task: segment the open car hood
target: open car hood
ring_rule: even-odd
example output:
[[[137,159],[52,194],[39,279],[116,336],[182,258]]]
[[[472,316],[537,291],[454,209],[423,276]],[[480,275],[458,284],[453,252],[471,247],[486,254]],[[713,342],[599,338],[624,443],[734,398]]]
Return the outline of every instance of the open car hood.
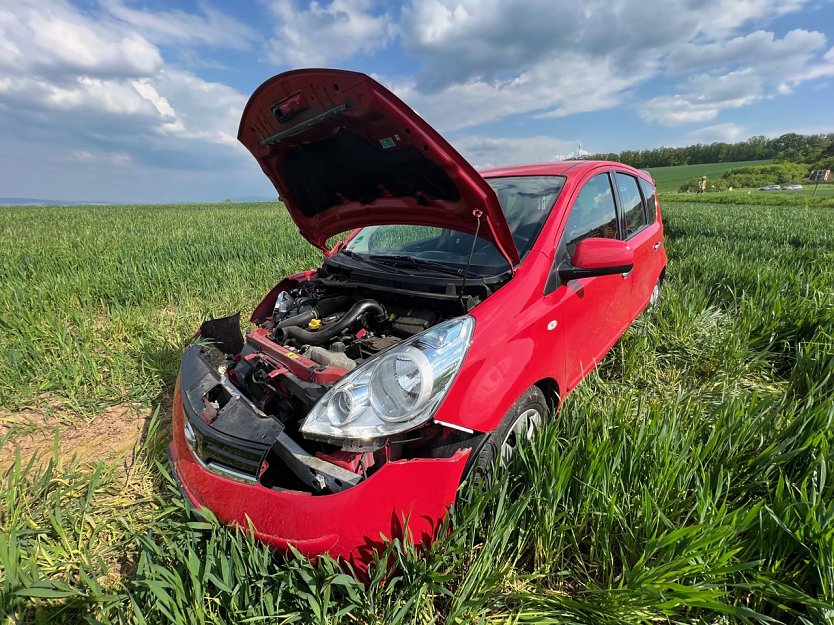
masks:
[[[304,238],[326,252],[328,237],[359,227],[386,224],[408,224],[447,228],[475,234],[480,216],[479,235],[491,241],[513,266],[520,260],[497,196],[482,176],[436,131],[390,91],[365,74],[332,69],[301,69],[280,74],[264,82],[252,95],[243,113],[237,137],[256,159],[276,188]]]

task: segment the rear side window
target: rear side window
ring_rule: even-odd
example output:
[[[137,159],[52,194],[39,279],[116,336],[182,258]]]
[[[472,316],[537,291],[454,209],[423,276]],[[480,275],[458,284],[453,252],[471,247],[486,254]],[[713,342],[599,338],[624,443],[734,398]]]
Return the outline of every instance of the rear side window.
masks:
[[[577,243],[583,239],[592,237],[607,238],[618,238],[616,210],[613,193],[607,172],[591,178],[583,187],[573,205],[565,230],[565,237],[568,253],[572,256]]]
[[[643,203],[637,179],[633,176],[619,172],[615,172],[615,177],[619,198],[621,203],[625,222],[626,238],[628,238],[646,225]]]
[[[652,184],[640,178],[640,185],[642,189],[645,200],[646,206],[647,220],[650,225],[656,222],[657,213],[656,204],[655,190]]]

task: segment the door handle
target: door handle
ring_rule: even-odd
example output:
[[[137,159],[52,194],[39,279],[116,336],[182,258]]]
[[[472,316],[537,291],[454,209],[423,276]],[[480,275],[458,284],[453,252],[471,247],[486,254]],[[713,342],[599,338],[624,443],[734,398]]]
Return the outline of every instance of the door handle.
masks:
[[[657,241],[653,246],[653,251],[658,251],[661,246],[661,242]]]
[[[623,279],[626,279],[631,275],[633,271],[633,266],[632,269],[626,272],[624,272],[621,274]]]

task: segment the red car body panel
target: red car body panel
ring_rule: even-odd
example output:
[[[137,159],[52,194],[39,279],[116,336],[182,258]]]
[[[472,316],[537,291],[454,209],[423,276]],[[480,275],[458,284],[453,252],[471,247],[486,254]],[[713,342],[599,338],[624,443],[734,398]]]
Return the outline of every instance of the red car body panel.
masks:
[[[374,549],[381,551],[387,539],[404,538],[418,544],[433,540],[443,519],[454,500],[470,450],[462,449],[449,458],[403,460],[388,463],[372,476],[351,489],[335,494],[314,497],[307,493],[295,491],[279,491],[256,484],[241,483],[218,475],[203,468],[191,452],[183,434],[184,418],[179,380],[177,380],[174,397],[172,423],[174,434],[169,450],[177,476],[189,501],[197,508],[208,507],[221,522],[247,528],[250,522],[258,539],[280,550],[288,551],[290,545],[306,556],[314,557],[325,552],[361,566],[368,561]]]
[[[591,161],[566,161],[492,169],[482,172],[484,178],[518,176],[563,175],[566,181],[546,223],[533,246],[517,268],[513,279],[498,292],[470,312],[477,321],[471,345],[455,383],[436,414],[435,420],[480,432],[493,431],[518,397],[533,384],[548,380],[556,386],[559,402],[597,365],[648,303],[651,291],[667,264],[659,204],[656,209],[656,221],[639,232],[629,241],[635,252],[635,270],[625,278],[619,275],[572,280],[545,295],[545,284],[555,258],[555,250],[578,192],[587,181],[598,174],[616,170],[652,182],[648,174],[620,163]],[[277,293],[289,286],[281,281],[255,310],[271,311]],[[286,279],[296,279],[309,274],[297,274]]]
[[[597,365],[648,303],[651,290],[667,264],[664,247],[653,248],[663,235],[659,212],[656,223],[645,228],[629,241],[635,252],[634,271],[624,278],[621,274],[571,280],[545,295],[545,284],[554,260],[554,254],[578,190],[591,178],[599,173],[616,170],[652,181],[645,173],[619,163],[571,161],[490,170],[483,172],[485,178],[524,175],[565,175],[567,180],[547,222],[533,247],[520,264],[513,279],[498,292],[470,311],[476,322],[472,343],[456,382],[437,413],[437,420],[482,432],[493,431],[517,398],[530,386],[545,381],[555,383],[560,401]],[[631,296],[635,279],[648,286]]]
[[[493,242],[512,265],[518,263],[518,252],[495,193],[473,167],[435,130],[390,91],[365,74],[333,69],[305,69],[283,73],[265,82],[252,95],[243,112],[238,138],[257,160],[278,191],[303,236],[324,251],[329,237],[354,228],[378,224],[408,224],[433,226],[473,233],[479,228],[474,210],[482,212],[485,223],[479,234]],[[429,160],[429,169],[419,172],[418,180],[442,170],[458,196],[433,196],[429,190],[432,186],[415,186],[411,194],[401,194],[386,188],[380,188],[378,197],[363,199],[354,193],[356,183],[370,182],[374,187],[383,187],[383,174],[359,166],[348,181],[322,199],[327,208],[313,214],[311,194],[300,192],[290,181],[288,159],[310,150],[310,144],[322,144],[343,132],[384,150],[372,152],[383,168],[387,162],[396,167],[404,153],[416,154],[413,170]],[[328,160],[328,174],[345,169],[362,156],[346,150],[343,154],[322,153],[321,158]],[[351,149],[366,150],[352,144]]]
[[[630,253],[613,258],[633,259],[632,270],[576,279],[554,279],[566,258],[564,229],[582,188],[595,176],[619,172],[653,184],[648,174],[615,162],[571,161],[494,169],[478,174],[445,140],[392,94],[365,75],[327,70],[307,70],[288,73],[266,82],[252,97],[241,122],[240,137],[278,189],[304,236],[325,251],[327,237],[357,227],[380,224],[418,224],[474,232],[478,226],[472,209],[484,210],[487,228],[479,233],[494,243],[514,266],[513,276],[468,313],[475,319],[470,345],[450,389],[432,418],[436,424],[475,433],[492,433],[519,397],[534,384],[556,393],[550,397],[560,402],[600,361],[647,305],[667,265],[659,205],[655,200],[655,219],[624,240]],[[250,520],[259,539],[284,550],[291,545],[309,557],[325,552],[362,564],[372,549],[382,547],[381,535],[391,538],[407,536],[414,541],[433,538],[455,495],[470,453],[478,453],[467,447],[446,457],[388,461],[360,483],[335,494],[313,496],[306,492],[273,489],[232,480],[207,470],[192,452],[183,432],[184,418],[179,380],[174,397],[172,459],[185,493],[196,506],[210,508],[221,521],[246,526]],[[327,133],[336,133],[343,127],[365,130],[374,142],[400,131],[402,145],[414,143],[454,181],[461,198],[457,201],[387,196],[368,203],[347,199],[310,217],[291,195],[281,170],[291,151]],[[532,247],[520,258],[488,177],[563,176],[564,184]],[[315,269],[290,276],[280,281],[254,310],[251,320],[258,323],[271,316],[277,295],[317,276]],[[590,267],[605,264],[604,244],[596,246],[599,258],[574,259]],[[619,233],[625,230],[618,189],[612,184]],[[291,130],[296,123],[302,126],[274,144],[261,145],[262,138]],[[327,112],[347,102],[338,123]],[[271,110],[282,105],[287,109],[276,116]],[[283,131],[282,116],[293,121]],[[341,250],[341,244],[324,253],[331,255]]]
[[[617,239],[592,239],[592,240],[580,242],[577,246],[571,261],[575,267],[586,269],[602,269],[612,265],[633,266],[634,258],[633,249],[627,244]]]

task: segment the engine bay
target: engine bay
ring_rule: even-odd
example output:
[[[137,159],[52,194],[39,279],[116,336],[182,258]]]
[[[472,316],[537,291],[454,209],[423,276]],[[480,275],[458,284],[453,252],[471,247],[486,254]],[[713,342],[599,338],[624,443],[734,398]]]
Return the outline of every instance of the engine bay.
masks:
[[[446,318],[442,312],[414,305],[402,300],[386,299],[376,292],[372,298],[343,294],[323,286],[316,279],[301,283],[296,289],[278,292],[272,314],[247,332],[244,346],[238,357],[226,369],[232,383],[245,393],[263,412],[277,418],[287,427],[304,418],[311,407],[333,383],[368,359],[408,338],[425,330]]]
[[[362,363],[460,313],[457,302],[441,302],[402,295],[337,289],[315,278],[283,282],[288,287],[268,295],[271,314],[263,314],[241,339],[238,315],[204,323],[199,332],[199,347],[203,369],[212,371],[191,394],[193,420],[192,437],[200,440],[192,448],[206,465],[240,472],[270,487],[300,489],[317,494],[332,492],[353,483],[349,476],[366,477],[387,462],[412,457],[445,456],[462,434],[429,422],[417,430],[357,447],[346,446],[335,440],[308,440],[299,429],[310,411],[335,384]],[[241,461],[240,449],[251,446],[251,454]],[[232,438],[221,446],[216,440],[221,434]],[[310,469],[309,462],[329,463],[316,469]],[[300,461],[303,465],[298,471],[286,471]],[[245,403],[249,407],[246,416],[241,409]],[[333,478],[333,471],[341,471],[339,479]]]

